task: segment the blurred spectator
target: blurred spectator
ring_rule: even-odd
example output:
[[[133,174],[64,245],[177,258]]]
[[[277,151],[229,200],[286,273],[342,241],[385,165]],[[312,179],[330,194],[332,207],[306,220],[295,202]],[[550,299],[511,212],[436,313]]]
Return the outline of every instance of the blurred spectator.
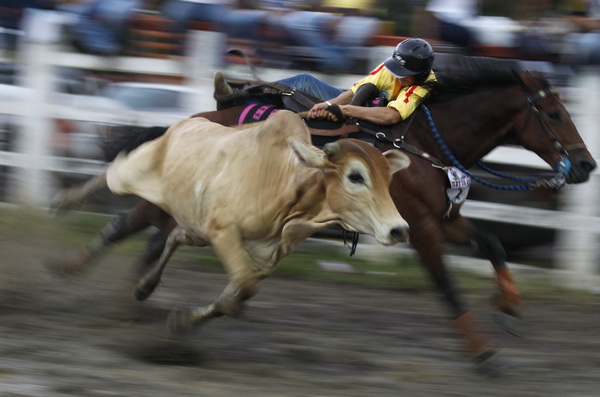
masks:
[[[336,13],[347,16],[373,16],[377,1],[371,0],[322,0],[321,5],[322,9],[327,12]]]
[[[260,6],[260,2],[257,4],[247,4],[244,2],[239,2],[237,7],[230,9],[228,13],[221,20],[224,32],[231,38],[253,40],[258,41],[263,39],[264,32],[263,31],[269,16],[270,10]]]
[[[293,55],[302,57],[313,62],[318,70],[329,72],[338,72],[346,70],[350,61],[349,56],[349,47],[336,42],[330,33],[331,29],[338,21],[340,17],[330,13],[311,11],[300,11],[287,12],[279,18],[279,22],[282,28],[292,41],[293,45],[301,47]]]
[[[55,6],[55,0],[0,0],[0,48],[12,50],[16,48],[17,43],[21,30],[21,25],[25,9],[28,8],[53,10]]]
[[[127,47],[130,19],[134,12],[142,6],[142,0],[92,0],[79,7],[64,8],[77,13],[70,27],[70,31],[73,44],[77,49],[83,52],[100,55],[118,55]]]
[[[573,28],[573,32],[566,35],[563,42],[562,52],[565,60],[570,63],[589,64],[600,64],[600,0],[587,0],[584,9],[577,10],[573,10],[565,15],[565,19],[569,21]]]
[[[482,16],[479,0],[429,0],[425,9],[430,12],[438,23],[437,39],[454,44],[470,52],[475,44],[483,44],[508,47],[514,47],[518,45],[518,37],[524,29],[520,23],[510,18],[503,16]]]
[[[477,0],[430,0],[427,4],[426,8],[436,19],[438,23],[438,27],[437,38],[444,41],[457,45],[461,47],[470,48],[472,44],[476,43],[475,33],[471,31],[470,27],[465,26],[465,22],[469,21],[476,17],[479,13]]]
[[[231,0],[217,0],[213,1],[207,0],[165,0],[160,11],[163,16],[174,21],[174,31],[187,31],[190,26],[190,22],[207,22],[215,25],[216,30],[220,30],[222,24],[224,19],[233,8],[235,1]]]
[[[352,70],[353,58],[352,47],[362,46],[378,30],[378,19],[358,15],[366,13],[362,8],[364,2],[347,2],[346,7],[323,7],[324,1],[301,2],[279,1],[261,1],[261,9],[271,11],[267,18],[268,28],[280,31],[289,41],[292,59],[302,64],[313,65],[317,70],[334,73]],[[327,12],[334,9],[342,11],[351,15]],[[340,1],[330,3],[340,5]]]

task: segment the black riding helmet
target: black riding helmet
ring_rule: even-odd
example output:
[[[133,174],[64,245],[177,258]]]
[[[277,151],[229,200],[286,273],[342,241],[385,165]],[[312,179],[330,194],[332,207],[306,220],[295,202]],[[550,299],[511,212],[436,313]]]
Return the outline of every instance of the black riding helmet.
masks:
[[[415,38],[411,38],[405,40],[398,44],[392,56],[385,61],[384,65],[395,77],[400,78],[408,76],[416,76],[417,84],[422,84],[430,73],[434,58],[434,53],[430,44],[423,39]]]

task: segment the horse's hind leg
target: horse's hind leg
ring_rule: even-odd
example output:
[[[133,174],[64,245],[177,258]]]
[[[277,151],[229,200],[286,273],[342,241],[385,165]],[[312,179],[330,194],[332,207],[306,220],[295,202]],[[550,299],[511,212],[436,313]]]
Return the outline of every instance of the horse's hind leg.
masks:
[[[522,298],[517,288],[511,273],[505,261],[506,255],[505,251],[497,237],[478,228],[462,216],[458,216],[446,222],[445,227],[448,240],[457,243],[467,243],[471,242],[492,264],[495,272],[498,289],[498,293],[494,295],[493,302],[494,306],[503,313],[512,317],[517,317],[518,310],[522,303]],[[508,332],[516,333],[516,325],[514,320],[503,319],[501,323]]]
[[[78,252],[65,254],[59,257],[48,260],[47,264],[50,270],[60,274],[76,274],[88,268],[96,261],[105,254],[110,246],[146,228],[152,224],[157,223],[157,219],[169,217],[162,210],[146,201],[140,201],[131,211],[124,213],[118,215],[96,235],[84,249]],[[153,261],[158,257],[153,251],[154,259],[151,255],[145,254],[142,260]]]

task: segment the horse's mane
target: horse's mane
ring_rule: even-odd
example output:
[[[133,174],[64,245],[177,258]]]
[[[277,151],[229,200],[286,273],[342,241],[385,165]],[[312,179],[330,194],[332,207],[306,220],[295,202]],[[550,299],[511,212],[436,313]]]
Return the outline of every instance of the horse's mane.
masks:
[[[478,57],[471,57],[457,56],[452,58],[451,62],[443,72],[436,72],[437,81],[424,84],[431,89],[431,94],[428,101],[442,101],[473,92],[508,86],[519,83],[516,73],[523,71],[515,60],[506,60]]]

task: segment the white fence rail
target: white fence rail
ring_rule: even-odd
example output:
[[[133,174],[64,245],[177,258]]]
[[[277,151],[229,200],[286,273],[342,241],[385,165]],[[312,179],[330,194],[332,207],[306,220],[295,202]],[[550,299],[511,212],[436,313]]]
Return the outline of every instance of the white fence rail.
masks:
[[[62,106],[52,102],[56,68],[63,67],[133,73],[184,76],[187,83],[198,93],[189,105],[189,114],[216,108],[212,96],[212,76],[215,71],[223,68],[221,60],[224,40],[218,32],[195,32],[190,41],[188,56],[181,60],[151,59],[132,57],[101,57],[70,52],[52,43],[30,40],[23,43],[18,61],[23,65],[23,81],[29,89],[25,99],[19,102],[0,102],[0,113],[22,116],[23,124],[19,135],[19,143],[17,152],[0,152],[0,164],[18,168],[19,176],[14,196],[17,201],[45,207],[54,191],[46,175],[50,171],[76,171],[86,174],[96,174],[102,166],[100,162],[55,157],[51,155],[49,142],[50,120],[54,118],[114,123],[115,115],[102,113],[79,106]],[[560,231],[557,267],[572,270],[569,282],[580,287],[596,287],[598,272],[600,220],[598,216],[599,171],[596,171],[588,184],[564,187],[561,197],[563,203],[560,212],[472,201],[468,201],[463,212],[466,216],[483,219],[556,229]],[[600,76],[595,72],[581,74],[575,83],[576,90],[587,94],[575,96],[570,109],[575,122],[593,154],[600,154],[600,139],[596,130],[600,120]],[[498,148],[485,159],[499,163],[514,163],[543,168],[548,166],[534,155],[522,149]],[[334,76],[317,76],[336,86],[349,87],[359,77],[350,75]],[[247,68],[229,66],[225,72],[229,78],[252,79]],[[274,69],[261,71],[263,78],[271,81],[289,76],[295,72]],[[374,65],[391,51],[387,48],[370,48]],[[160,122],[148,114],[145,125],[155,125]]]

